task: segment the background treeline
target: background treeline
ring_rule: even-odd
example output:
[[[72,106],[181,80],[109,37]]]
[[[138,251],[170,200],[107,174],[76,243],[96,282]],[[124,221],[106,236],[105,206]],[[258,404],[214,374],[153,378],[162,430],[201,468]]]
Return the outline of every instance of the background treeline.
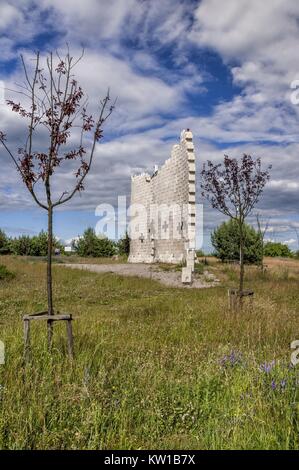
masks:
[[[128,255],[130,240],[127,232],[124,237],[116,242],[103,236],[97,236],[95,232],[92,228],[88,228],[81,237],[72,243],[73,252],[83,257],[110,257],[116,255]],[[18,237],[8,237],[4,231],[0,229],[0,254],[13,254],[23,256],[46,256],[48,239],[46,232],[42,231],[37,235],[34,236],[22,235]],[[53,251],[57,253],[65,254],[65,247],[54,236]]]
[[[0,254],[12,254],[24,256],[47,256],[47,250],[48,238],[46,232],[42,231],[39,234],[34,236],[22,235],[18,237],[8,237],[3,230],[0,229]],[[64,247],[59,241],[55,239],[54,244],[54,249],[58,250],[63,253]]]
[[[115,241],[111,240],[104,236],[98,236],[92,228],[88,228],[80,238],[72,242],[73,254],[83,257],[111,257],[116,255],[125,256],[129,254],[130,239],[127,232],[121,240]],[[262,264],[262,260],[264,256],[277,257],[292,257],[299,258],[299,251],[295,252],[291,251],[287,245],[279,242],[263,242],[261,234],[249,225],[245,225],[245,245],[244,258],[246,264]],[[38,235],[32,236],[24,235],[13,238],[6,235],[4,231],[0,229],[0,254],[12,254],[24,256],[47,256],[47,232],[41,231]],[[238,224],[233,220],[223,223],[212,232],[211,239],[214,250],[213,255],[224,262],[235,261],[239,261],[239,241]],[[56,239],[54,239],[54,251],[64,254],[64,246]],[[201,250],[197,252],[199,257],[205,256]]]
[[[245,239],[244,248],[244,262],[247,264],[262,264],[263,257],[299,257],[299,251],[295,252],[291,251],[287,245],[280,242],[274,242],[268,241],[264,242],[262,234],[251,226],[245,223],[244,232]],[[211,240],[215,256],[224,262],[233,261],[238,261],[240,257],[239,239],[240,239],[238,223],[233,219],[223,223],[214,230],[211,235]]]

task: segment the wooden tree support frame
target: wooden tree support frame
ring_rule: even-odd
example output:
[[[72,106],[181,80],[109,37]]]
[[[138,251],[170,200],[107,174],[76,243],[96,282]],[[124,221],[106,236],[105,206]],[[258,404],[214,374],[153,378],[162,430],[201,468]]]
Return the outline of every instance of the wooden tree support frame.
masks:
[[[73,356],[73,340],[72,323],[73,319],[71,314],[60,314],[59,312],[53,315],[49,315],[48,312],[38,312],[40,313],[30,314],[23,316],[24,330],[24,357],[25,361],[28,361],[30,354],[30,333],[31,321],[46,321],[48,329],[48,347],[50,351],[52,347],[53,326],[53,322],[60,321],[65,321],[66,323],[67,340],[68,348],[68,353],[71,359]]]
[[[254,291],[252,290],[244,290],[240,293],[239,289],[234,288],[232,289],[228,289],[228,294],[229,308],[234,311],[239,307],[241,306],[244,298],[248,298],[250,303],[250,307],[252,308],[253,304]]]

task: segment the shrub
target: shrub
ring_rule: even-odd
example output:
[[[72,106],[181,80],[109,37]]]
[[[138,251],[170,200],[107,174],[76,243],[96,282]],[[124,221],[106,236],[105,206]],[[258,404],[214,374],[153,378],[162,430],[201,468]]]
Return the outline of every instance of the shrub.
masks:
[[[9,239],[3,230],[0,229],[0,254],[9,254],[11,251],[9,241]]]
[[[101,237],[97,236],[93,228],[88,228],[83,235],[79,240],[75,242],[74,247],[78,255],[84,257],[109,257],[113,256],[116,252],[116,244],[111,240],[106,237]]]
[[[197,274],[203,274],[205,266],[204,263],[195,263],[194,272]]]
[[[278,242],[266,242],[264,246],[264,254],[265,256],[274,257],[292,257],[293,253],[292,252],[288,246],[282,243]]]
[[[126,232],[123,238],[120,239],[117,244],[118,253],[121,255],[127,255],[128,257],[130,250],[130,238],[127,232]]]
[[[4,265],[0,265],[0,280],[6,280],[10,279],[14,277],[14,273],[10,272]]]
[[[227,222],[222,223],[219,227],[215,229],[211,236],[212,244],[215,250],[215,256],[223,261],[238,260],[240,259],[240,245],[239,228],[238,223],[232,219]],[[244,230],[244,263],[249,264],[260,263],[262,259],[262,241],[260,235],[249,225],[245,223]]]
[[[196,254],[197,258],[201,258],[205,257],[205,252],[204,254],[203,250],[196,250]]]
[[[33,256],[47,256],[48,238],[47,233],[41,230],[40,234],[31,238],[30,255]]]
[[[42,230],[39,234],[32,237],[30,237],[27,235],[22,235],[19,237],[11,239],[9,241],[10,252],[16,255],[23,256],[47,256],[48,246],[48,234]],[[57,248],[61,251],[64,251],[64,248],[59,241],[54,238],[53,243],[53,249]]]
[[[10,240],[10,248],[13,253],[17,255],[24,256],[47,256],[48,236],[46,232],[42,231],[38,235],[31,237],[24,235]],[[63,252],[64,248],[54,237],[53,244],[53,249],[57,248]]]
[[[11,239],[10,243],[11,249],[14,254],[24,256],[28,256],[30,255],[31,247],[31,240],[29,236],[23,235],[17,238]]]

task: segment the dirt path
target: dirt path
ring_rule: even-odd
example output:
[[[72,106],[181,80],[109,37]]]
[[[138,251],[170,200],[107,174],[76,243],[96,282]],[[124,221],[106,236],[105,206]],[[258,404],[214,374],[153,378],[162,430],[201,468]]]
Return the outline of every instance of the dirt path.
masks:
[[[134,276],[148,278],[158,281],[165,285],[173,287],[196,288],[207,288],[216,286],[219,282],[213,275],[206,272],[202,275],[196,275],[193,282],[192,286],[183,285],[181,281],[181,271],[177,271],[173,270],[169,271],[164,271],[155,265],[145,264],[63,264],[68,268],[85,270],[98,273],[113,273],[125,276]]]

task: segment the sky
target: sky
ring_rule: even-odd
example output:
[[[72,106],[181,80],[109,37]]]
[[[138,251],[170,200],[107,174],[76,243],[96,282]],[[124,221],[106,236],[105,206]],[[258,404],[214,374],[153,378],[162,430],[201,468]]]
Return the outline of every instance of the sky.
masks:
[[[296,90],[299,84],[299,62],[297,49],[299,45],[299,2],[295,0],[274,0],[263,2],[255,0],[118,0],[40,0],[0,1],[0,128],[6,135],[10,147],[17,150],[24,134],[24,123],[6,106],[5,101],[23,80],[20,59],[22,53],[30,67],[35,52],[39,50],[43,58],[51,51],[65,51],[68,43],[73,56],[79,57],[83,46],[86,54],[76,68],[76,76],[89,98],[92,111],[109,86],[112,97],[117,97],[116,108],[104,129],[104,138],[97,146],[94,164],[86,185],[87,189],[55,213],[54,232],[57,237],[68,242],[90,226],[95,227],[100,218],[94,211],[99,204],[117,205],[117,196],[130,196],[131,175],[145,171],[151,172],[155,164],[161,164],[170,156],[171,146],[177,143],[182,129],[190,128],[194,136],[198,175],[204,161],[221,162],[225,153],[239,159],[245,152],[260,158],[264,166],[272,165],[271,178],[249,222],[254,224],[256,212],[269,227],[265,238],[285,243],[293,250],[298,250],[296,231],[299,227],[298,203],[299,187],[298,143],[299,129],[299,108]],[[46,227],[46,212],[36,207],[4,150],[0,147],[0,227],[12,236],[37,233]],[[199,175],[197,181],[197,203],[204,204],[204,249],[210,251],[210,232],[224,220],[223,216],[210,208],[208,203],[201,200]],[[58,187],[62,188],[75,180],[72,171],[66,170],[58,178]]]

